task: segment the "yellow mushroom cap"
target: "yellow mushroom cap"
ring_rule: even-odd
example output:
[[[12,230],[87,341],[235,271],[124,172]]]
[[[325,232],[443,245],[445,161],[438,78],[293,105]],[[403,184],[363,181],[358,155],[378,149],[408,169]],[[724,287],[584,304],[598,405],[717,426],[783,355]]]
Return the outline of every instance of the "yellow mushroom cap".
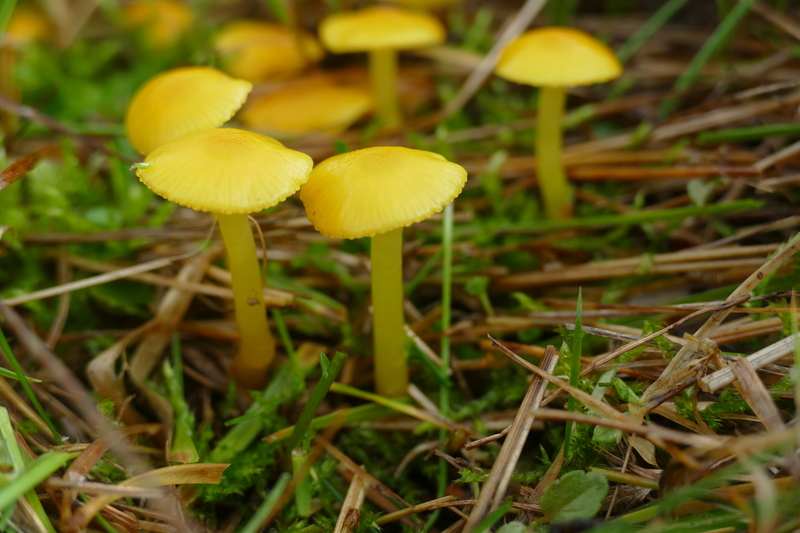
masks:
[[[130,102],[126,115],[126,131],[129,139],[136,150],[146,155],[159,146],[193,132],[219,127],[231,118],[243,104],[253,86],[249,81],[234,79],[215,69],[207,67],[187,67],[170,70],[155,77],[142,86]]]
[[[319,61],[324,55],[324,51],[315,38],[309,33],[302,31],[296,34],[290,28],[272,23],[249,20],[239,20],[228,24],[214,37],[213,46],[220,55],[226,70],[235,76],[255,82],[268,80],[288,74],[293,74],[305,68],[311,62]]]
[[[162,50],[171,48],[185,33],[193,23],[193,16],[186,4],[173,0],[137,0],[124,5],[123,12],[125,25],[129,28],[140,28],[144,30],[144,36],[148,45],[156,49]]]
[[[526,32],[508,45],[502,52],[495,69],[496,74],[510,81],[540,87],[566,87],[586,85],[603,82],[619,77],[623,67],[610,48],[587,33],[572,28],[558,27],[547,27]]]
[[[312,159],[305,154],[286,148],[279,142],[269,137],[245,130],[220,128],[200,131],[182,137],[155,149],[135,171],[139,179],[157,194],[171,201],[196,210],[225,214],[244,214],[257,212],[277,204],[296,192],[307,179],[313,165]]]
[[[249,103],[240,114],[241,121],[250,128],[270,133],[289,135],[301,135],[313,132],[332,133],[344,130],[374,107],[371,91],[363,87],[338,85],[327,79],[317,77],[297,83],[292,83],[272,93],[267,94]]]
[[[319,232],[329,237],[350,239],[377,235],[421,221],[440,211],[460,193],[467,179],[467,173],[464,168],[435,153],[401,147],[384,146],[363,149],[331,157],[315,167],[308,181],[301,187],[300,198],[304,204],[308,218]]]
[[[442,8],[453,5],[464,0],[389,0],[393,3],[416,9],[424,9],[433,10]]]
[[[21,7],[17,7],[13,12],[4,33],[0,33],[0,44],[20,47],[32,42],[45,42],[52,33],[52,25],[45,15],[38,11]]]
[[[331,15],[322,21],[319,31],[321,41],[326,48],[335,53],[360,52],[376,49],[412,49],[442,43],[446,37],[445,29],[439,21],[430,14],[410,11],[388,6],[377,6],[358,11]]]

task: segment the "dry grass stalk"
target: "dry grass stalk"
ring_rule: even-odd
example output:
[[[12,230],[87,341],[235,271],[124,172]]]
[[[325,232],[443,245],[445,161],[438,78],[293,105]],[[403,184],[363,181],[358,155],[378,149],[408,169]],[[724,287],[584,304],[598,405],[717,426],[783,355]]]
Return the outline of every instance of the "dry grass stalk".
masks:
[[[467,533],[471,532],[485,516],[499,506],[505,493],[535,417],[531,413],[541,402],[548,383],[540,377],[534,377],[521,404],[490,474],[483,486],[477,502],[470,514],[464,529]],[[540,364],[543,372],[552,373],[558,361],[558,357],[553,346],[548,346]]]
[[[360,511],[365,498],[366,488],[366,484],[363,478],[358,475],[354,475],[347,492],[333,533],[349,533],[360,524]]]
[[[631,412],[638,419],[657,405],[694,383],[702,375],[699,371],[704,360],[717,350],[716,346],[707,336],[718,327],[731,311],[732,306],[716,312],[699,328],[690,342],[681,348],[656,382],[650,385],[641,398],[641,404],[644,408],[632,405]],[[764,278],[769,276],[800,250],[800,239],[796,238],[772,257],[745,280],[725,301],[729,303],[745,298]]]
[[[784,429],[784,424],[771,396],[751,365],[747,358],[738,358],[730,367],[739,384],[742,395],[767,430],[771,432],[775,432]]]
[[[789,336],[752,354],[746,358],[750,366],[756,370],[781,359],[793,353],[796,337]],[[701,389],[707,392],[714,392],[731,383],[737,378],[730,367],[725,367],[703,377],[698,380],[698,384]]]

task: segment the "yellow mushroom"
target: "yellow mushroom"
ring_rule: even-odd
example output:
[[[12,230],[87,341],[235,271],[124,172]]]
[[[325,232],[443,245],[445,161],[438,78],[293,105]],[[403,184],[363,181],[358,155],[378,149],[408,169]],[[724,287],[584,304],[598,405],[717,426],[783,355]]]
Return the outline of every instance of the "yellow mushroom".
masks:
[[[351,239],[371,236],[372,296],[376,391],[385,396],[404,395],[408,384],[408,372],[404,352],[404,341],[402,301],[402,228],[425,219],[440,211],[460,193],[467,179],[467,173],[464,168],[435,153],[401,147],[385,146],[362,149],[332,157],[316,166],[308,180],[301,188],[300,197],[304,204],[308,218],[319,232],[329,237]]]
[[[430,14],[410,11],[388,6],[379,6],[348,13],[340,13],[332,15],[323,20],[320,26],[320,38],[324,46],[330,51],[336,53],[369,52],[369,64],[370,78],[378,115],[386,129],[396,129],[403,123],[398,101],[398,92],[397,88],[398,68],[397,51],[423,47],[442,43],[446,37],[445,29],[438,20]]]
[[[316,76],[310,79],[291,83],[275,91],[252,100],[245,106],[240,114],[240,120],[249,128],[269,134],[282,135],[301,135],[312,133],[334,134],[343,131],[373,108],[373,99],[369,90],[358,86],[337,84],[328,77]]]
[[[262,274],[257,260],[255,243],[247,215],[276,205],[298,190],[308,178],[313,163],[309,156],[286,148],[276,140],[250,131],[217,127],[189,134],[154,149],[135,172],[142,182],[162,197],[189,208],[216,213],[227,252],[232,281],[236,318],[240,336],[239,350],[233,360],[231,373],[238,384],[249,389],[258,389],[264,386],[275,351],[275,344],[267,323]]]
[[[585,32],[566,27],[547,27],[526,32],[506,47],[499,58],[495,71],[497,75],[511,81],[539,87],[538,116],[536,143],[536,154],[539,185],[548,217],[554,219],[571,218],[573,209],[572,193],[561,162],[562,134],[561,124],[565,102],[565,88],[604,82],[621,76],[622,66],[612,51],[604,44]]]
[[[123,5],[123,19],[126,27],[130,29],[140,29],[146,45],[157,50],[166,50],[172,48],[186,33],[195,21],[192,13],[184,3],[174,0],[137,0]]]
[[[311,63],[319,61],[324,55],[324,51],[312,35],[303,31],[296,32],[289,28],[278,24],[251,20],[240,20],[226,24],[213,40],[213,47],[220,56],[223,67],[232,75],[254,82],[267,81],[287,77],[303,70]]]
[[[215,69],[207,67],[186,67],[171,70],[154,77],[141,87],[130,102],[126,115],[126,131],[129,139],[136,150],[143,154],[148,154],[154,149],[181,136],[201,130],[215,128],[227,122],[243,104],[252,88],[252,83],[232,78]]]

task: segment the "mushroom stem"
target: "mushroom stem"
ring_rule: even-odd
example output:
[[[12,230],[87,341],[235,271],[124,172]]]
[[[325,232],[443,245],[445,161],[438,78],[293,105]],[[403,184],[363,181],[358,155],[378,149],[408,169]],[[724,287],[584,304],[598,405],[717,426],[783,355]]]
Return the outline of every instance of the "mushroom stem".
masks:
[[[404,348],[405,338],[403,313],[402,270],[402,227],[388,232],[373,236],[371,240],[371,278],[374,345],[374,357],[376,390],[378,394],[389,397],[402,396],[406,394],[408,383],[408,371]]]
[[[393,49],[377,49],[369,51],[369,69],[371,85],[378,115],[385,129],[390,130],[398,129],[402,124],[402,117],[399,105],[398,90],[398,66],[397,51]]]
[[[573,203],[571,189],[567,181],[561,158],[562,144],[562,119],[565,102],[565,89],[558,87],[541,87],[539,91],[538,106],[538,122],[535,147],[539,187],[543,198],[543,202],[547,216],[551,219],[567,219],[572,217]]]
[[[233,378],[240,386],[250,389],[260,389],[265,385],[269,367],[275,355],[275,343],[267,323],[262,276],[256,254],[255,242],[247,215],[241,214],[227,215],[217,214],[218,221],[228,256],[228,264],[231,275],[234,298],[236,320],[240,336],[239,349],[232,362],[231,371]]]

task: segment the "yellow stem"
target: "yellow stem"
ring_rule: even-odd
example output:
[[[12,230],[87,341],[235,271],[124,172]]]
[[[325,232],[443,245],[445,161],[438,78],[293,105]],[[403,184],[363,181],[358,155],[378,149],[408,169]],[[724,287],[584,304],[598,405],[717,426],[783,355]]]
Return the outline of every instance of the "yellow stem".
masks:
[[[231,274],[237,324],[240,336],[239,349],[232,362],[231,371],[233,378],[240,386],[250,389],[262,389],[266,382],[268,370],[275,353],[275,343],[268,326],[266,315],[262,275],[256,254],[255,240],[246,215],[217,215],[220,228],[228,255],[228,264]]]
[[[562,144],[562,119],[565,102],[565,92],[563,88],[541,87],[539,91],[536,146],[535,144],[539,186],[547,216],[551,219],[567,219],[572,217],[573,205],[572,192],[566,177],[561,158]]]
[[[383,128],[387,130],[399,129],[402,124],[402,117],[399,104],[398,89],[398,62],[396,49],[377,49],[369,52],[369,68],[372,90],[378,116],[382,122]]]
[[[371,238],[371,271],[374,347],[374,359],[376,390],[378,394],[389,397],[405,396],[408,383],[408,370],[404,352],[405,338],[403,313],[402,270],[402,227]]]

